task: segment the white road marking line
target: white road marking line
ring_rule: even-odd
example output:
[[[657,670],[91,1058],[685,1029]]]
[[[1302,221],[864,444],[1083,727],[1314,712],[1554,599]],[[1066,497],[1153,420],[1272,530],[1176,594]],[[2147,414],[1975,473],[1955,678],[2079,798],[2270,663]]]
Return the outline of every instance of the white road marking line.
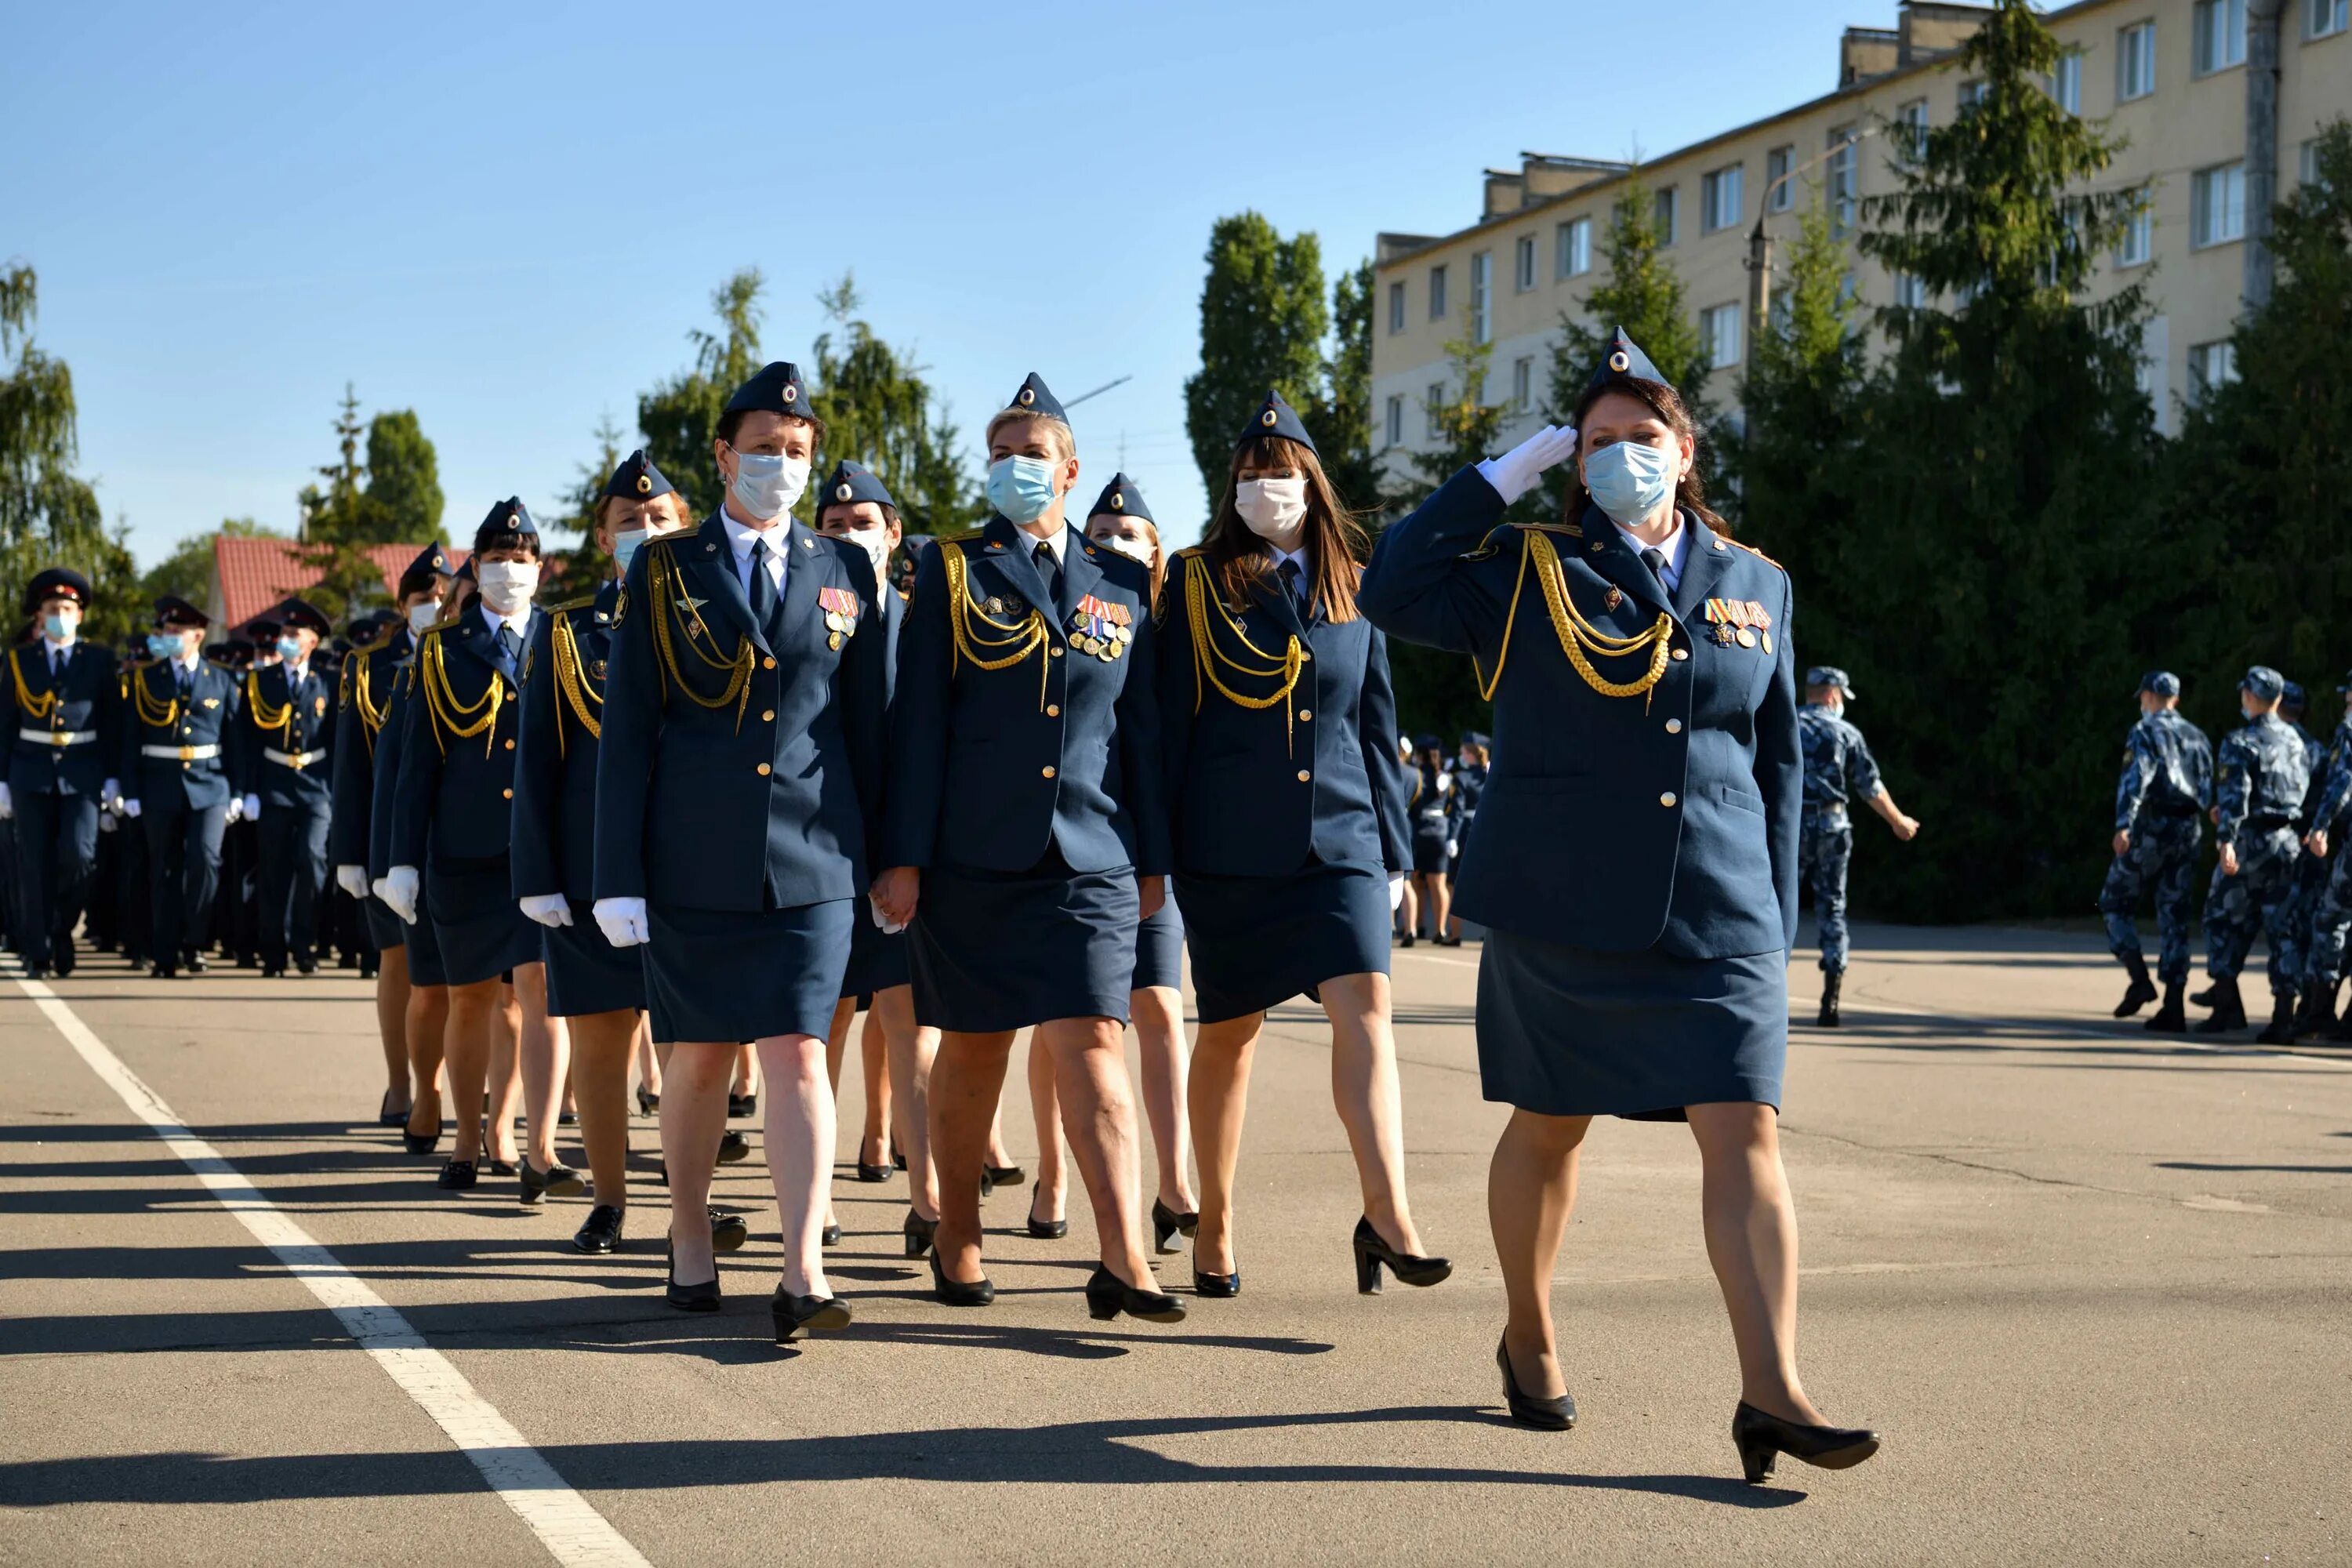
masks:
[[[236,1171],[229,1162],[180,1122],[175,1115],[47,984],[26,978],[13,958],[5,968],[95,1073],[161,1138],[226,1208],[340,1320],[346,1331],[473,1463],[491,1489],[560,1563],[577,1568],[650,1568],[648,1561],[551,1467],[441,1353],[430,1348],[400,1312],[353,1275]]]

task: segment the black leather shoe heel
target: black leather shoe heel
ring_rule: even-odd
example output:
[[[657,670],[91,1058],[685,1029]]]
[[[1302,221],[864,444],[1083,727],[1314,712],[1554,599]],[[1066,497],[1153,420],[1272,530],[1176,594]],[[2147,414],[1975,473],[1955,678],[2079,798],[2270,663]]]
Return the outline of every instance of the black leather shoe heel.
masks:
[[[770,1303],[777,1344],[790,1344],[799,1331],[835,1330],[847,1327],[853,1319],[849,1305],[834,1297],[797,1296],[787,1291],[780,1285]]]
[[[864,1145],[861,1142],[856,1164],[856,1180],[861,1184],[875,1184],[886,1183],[890,1179],[892,1173],[891,1167],[883,1163],[867,1162],[864,1156]]]
[[[751,1151],[748,1140],[742,1133],[730,1130],[722,1135],[716,1155],[716,1163],[723,1165],[739,1163],[748,1158]]]
[[[624,1233],[624,1210],[611,1205],[596,1205],[592,1207],[588,1217],[573,1237],[573,1245],[580,1252],[595,1255],[615,1252]]]
[[[1180,1299],[1153,1290],[1140,1289],[1127,1284],[1107,1268],[1099,1265],[1084,1287],[1090,1317],[1099,1321],[1109,1321],[1124,1312],[1141,1321],[1160,1323],[1182,1322],[1187,1313]]]
[[[403,1134],[404,1147],[408,1153],[421,1155],[432,1153],[436,1149],[446,1128],[446,1123],[441,1123],[429,1134],[421,1134],[409,1131],[404,1124]]]
[[[824,1226],[820,1234],[821,1247],[831,1247],[840,1245],[844,1232],[837,1222]]]
[[[1196,1234],[1199,1216],[1196,1212],[1180,1214],[1169,1208],[1163,1201],[1155,1198],[1151,1213],[1155,1241],[1155,1252],[1168,1254],[1179,1250],[1171,1245],[1172,1238],[1180,1233],[1189,1238]]]
[[[444,1190],[470,1190],[478,1184],[478,1176],[476,1162],[453,1160],[446,1161],[437,1178],[437,1185]]]
[[[1772,1477],[1777,1455],[1785,1454],[1819,1468],[1840,1470],[1859,1465],[1879,1451],[1880,1436],[1870,1429],[1803,1425],[1777,1417],[1743,1401],[1738,1405],[1731,1431],[1748,1484],[1760,1484]]]
[[[731,1212],[716,1208],[708,1208],[714,1252],[730,1252],[740,1249],[748,1240],[748,1225],[740,1215]]]
[[[666,1298],[668,1305],[677,1310],[693,1312],[717,1312],[722,1308],[719,1281],[716,1274],[710,1280],[695,1284],[680,1284],[676,1279],[674,1249],[669,1253],[666,1282]]]
[[[518,1173],[521,1202],[526,1205],[538,1205],[548,1195],[562,1196],[581,1195],[585,1190],[585,1185],[577,1172],[560,1164],[551,1165],[544,1173],[534,1171],[526,1155],[519,1163]]]
[[[1572,1396],[1565,1394],[1556,1398],[1527,1395],[1518,1387],[1505,1342],[1498,1340],[1496,1360],[1502,1373],[1506,1406],[1512,1421],[1538,1430],[1569,1430],[1575,1426],[1576,1410]]]
[[[1204,1298],[1230,1299],[1239,1296],[1241,1289],[1241,1277],[1237,1269],[1230,1274],[1206,1273],[1196,1268],[1193,1275],[1196,1295]]]
[[[635,1090],[635,1097],[641,1116],[652,1116],[657,1111],[661,1097],[656,1093],[651,1093],[641,1087]]]
[[[992,1305],[995,1299],[995,1289],[992,1282],[984,1277],[976,1282],[966,1282],[949,1279],[935,1248],[929,1257],[934,1282],[935,1298],[943,1304],[953,1307],[982,1307]]]
[[[924,1257],[932,1247],[939,1222],[923,1218],[910,1209],[903,1226],[905,1255],[908,1259]]]
[[[378,1124],[383,1127],[404,1127],[409,1116],[409,1108],[404,1107],[396,1110],[391,1108],[392,1093],[388,1089],[380,1103]],[[158,964],[159,977],[170,977],[170,966]]]
[[[1450,1278],[1451,1263],[1447,1258],[1403,1254],[1388,1246],[1367,1217],[1361,1217],[1351,1239],[1356,1260],[1359,1292],[1364,1294],[1380,1294],[1381,1288],[1381,1268],[1384,1264],[1399,1281],[1411,1286],[1427,1288]]]
[[[983,1175],[990,1187],[1014,1187],[1020,1185],[1025,1178],[1024,1169],[1016,1165],[1003,1166],[983,1166]]]
[[[1060,1239],[1068,1234],[1067,1219],[1040,1220],[1035,1216],[1035,1200],[1038,1194],[1036,1184],[1033,1184],[1033,1197],[1026,1221],[1027,1234],[1035,1239]]]

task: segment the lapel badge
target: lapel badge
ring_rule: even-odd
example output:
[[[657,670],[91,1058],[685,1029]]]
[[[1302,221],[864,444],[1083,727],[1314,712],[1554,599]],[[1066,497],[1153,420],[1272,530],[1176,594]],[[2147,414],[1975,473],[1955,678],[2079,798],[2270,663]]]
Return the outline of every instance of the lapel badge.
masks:
[[[1588,546],[1590,552],[1596,554],[1601,552],[1605,548],[1605,541],[1596,540]]]
[[[593,678],[601,682],[605,679],[606,669],[606,661],[600,658],[592,662],[590,668]]]
[[[220,704],[220,700],[216,698],[204,698],[201,704],[207,709],[217,708]]]
[[[1604,596],[1604,608],[1613,611],[1620,605],[1623,597],[1622,590],[1612,584],[1607,591]]]
[[[709,602],[707,598],[697,598],[689,594],[682,594],[677,602],[681,611],[688,615],[698,614],[700,607]]]
[[[322,695],[314,698],[314,717],[322,716],[326,709],[326,698]]]

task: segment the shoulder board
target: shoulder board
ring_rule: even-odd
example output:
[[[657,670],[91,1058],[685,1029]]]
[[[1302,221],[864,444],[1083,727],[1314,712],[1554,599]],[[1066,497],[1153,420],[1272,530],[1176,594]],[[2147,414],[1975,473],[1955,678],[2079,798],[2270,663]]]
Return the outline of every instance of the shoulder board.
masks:
[[[1203,544],[1197,543],[1174,552],[1171,558],[1171,561],[1204,555],[1205,548]]]
[[[456,622],[437,623],[426,628],[419,636],[417,641],[420,647],[426,639],[437,638],[446,631],[461,623]]]
[[[563,614],[593,609],[597,595],[593,593],[556,604],[541,606],[548,615]]]
[[[1497,525],[1483,536],[1478,545],[1462,553],[1459,559],[1469,561],[1479,561],[1492,558],[1500,553],[1503,546],[1497,542],[1498,537],[1517,531],[1523,532],[1538,529],[1539,525],[1506,522]]]
[[[1786,574],[1787,569],[1782,564],[1754,547],[1727,535],[1717,534],[1717,538],[1738,549],[1744,551]]]
[[[203,660],[205,667],[234,679],[236,673],[230,667],[215,660]]]

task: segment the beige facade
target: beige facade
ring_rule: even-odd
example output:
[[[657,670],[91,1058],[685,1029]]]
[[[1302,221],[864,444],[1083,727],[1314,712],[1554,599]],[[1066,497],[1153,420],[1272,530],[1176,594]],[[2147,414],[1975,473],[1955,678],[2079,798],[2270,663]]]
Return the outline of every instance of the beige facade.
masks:
[[[2148,190],[2147,217],[2124,252],[2102,258],[2095,289],[2145,276],[2155,307],[2147,340],[2147,384],[2165,430],[2209,376],[2231,374],[2224,346],[2242,299],[2247,125],[2246,13],[2265,0],[2087,0],[2050,13],[2047,23],[2071,54],[2053,92],[2129,141],[2101,187]],[[1647,161],[1640,172],[1673,230],[1667,250],[1716,362],[1706,393],[1717,408],[1734,407],[1751,333],[1748,259],[1759,216],[1782,256],[1816,190],[1838,211],[1896,185],[1889,159],[1906,121],[1950,124],[1974,83],[1964,79],[1955,52],[1985,14],[1980,6],[1910,1],[1893,29],[1850,28],[1841,41],[1836,89],[1781,113]],[[1444,345],[1470,327],[1494,346],[1485,398],[1510,405],[1503,436],[1515,440],[1541,423],[1560,314],[1585,321],[1583,300],[1606,275],[1601,242],[1627,173],[1622,163],[1527,153],[1517,170],[1486,173],[1479,221],[1445,237],[1383,234],[1378,242],[1373,350],[1374,444],[1401,467],[1404,453],[1434,446],[1426,414],[1431,395],[1454,395]],[[2268,0],[2285,8],[2279,33],[2278,191],[2284,196],[2307,174],[2309,143],[2326,122],[2352,112],[2352,0]],[[1903,283],[1853,251],[1852,284],[1864,308],[1891,302]]]

